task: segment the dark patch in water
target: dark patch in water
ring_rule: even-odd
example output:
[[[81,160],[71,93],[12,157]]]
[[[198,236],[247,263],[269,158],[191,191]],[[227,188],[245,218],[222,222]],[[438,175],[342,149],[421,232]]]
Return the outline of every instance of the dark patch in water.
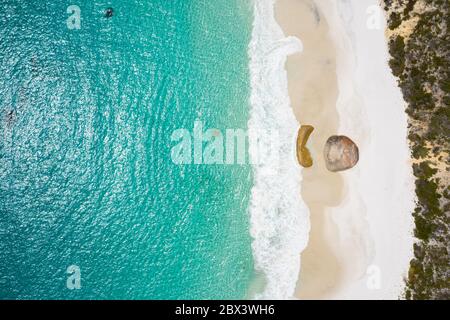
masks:
[[[40,72],[39,71],[39,67],[38,62],[36,56],[33,56],[31,60],[31,71],[32,79],[33,79],[37,78]]]
[[[109,7],[111,8],[107,8],[105,11],[105,17],[107,18],[111,18],[113,16],[114,12],[113,8]]]
[[[16,113],[14,109],[10,109],[12,110],[7,111],[5,115],[5,118],[6,124],[8,128],[11,127],[14,122]]]

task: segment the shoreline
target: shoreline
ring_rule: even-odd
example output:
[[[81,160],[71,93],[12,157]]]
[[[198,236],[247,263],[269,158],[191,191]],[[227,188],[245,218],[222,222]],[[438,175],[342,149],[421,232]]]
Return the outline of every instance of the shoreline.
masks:
[[[300,252],[306,247],[309,228],[309,213],[304,201],[300,198],[302,171],[293,155],[293,139],[299,126],[291,107],[288,91],[288,79],[285,68],[287,56],[302,51],[302,43],[297,37],[286,37],[275,20],[274,9],[275,0],[259,0],[254,2],[254,16],[252,38],[249,47],[251,85],[250,108],[250,117],[248,124],[249,135],[254,137],[257,132],[259,142],[250,144],[249,152],[252,163],[258,163],[258,149],[264,146],[268,151],[273,145],[273,137],[276,133],[279,153],[277,161],[253,165],[254,184],[251,191],[250,210],[250,232],[252,239],[252,249],[256,272],[263,275],[265,282],[264,290],[253,298],[260,299],[290,299],[294,291],[300,267]]]
[[[344,3],[337,3],[327,0],[278,0],[276,4],[276,18],[286,34],[300,38],[304,44],[303,53],[288,57],[287,68],[290,98],[297,120],[302,124],[314,125],[315,129],[308,144],[315,163],[312,168],[303,170],[302,197],[311,211],[311,230],[307,247],[301,255],[301,268],[295,296],[301,299],[398,299],[404,287],[403,280],[407,273],[413,245],[412,222],[415,194],[407,138],[407,122],[402,95],[388,65],[387,41],[384,35],[384,29],[372,30],[366,27],[367,8],[377,4],[376,0],[352,1]],[[343,134],[349,136],[360,147],[361,159],[355,168],[338,174],[326,172],[323,163],[322,149],[324,139],[333,134]]]

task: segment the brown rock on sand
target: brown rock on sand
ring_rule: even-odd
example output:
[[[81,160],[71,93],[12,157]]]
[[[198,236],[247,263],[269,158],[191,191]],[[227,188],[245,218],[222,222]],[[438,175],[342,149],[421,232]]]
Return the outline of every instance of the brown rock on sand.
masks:
[[[329,171],[336,172],[346,170],[351,168],[355,166],[359,159],[359,151],[357,145],[349,138],[345,136],[331,136],[326,142],[324,150],[324,154],[326,166]]]
[[[302,125],[299,130],[298,132],[297,143],[297,157],[300,164],[304,167],[310,167],[313,165],[313,161],[311,155],[309,151],[306,147],[306,144],[310,136],[314,129],[315,128],[309,125]]]

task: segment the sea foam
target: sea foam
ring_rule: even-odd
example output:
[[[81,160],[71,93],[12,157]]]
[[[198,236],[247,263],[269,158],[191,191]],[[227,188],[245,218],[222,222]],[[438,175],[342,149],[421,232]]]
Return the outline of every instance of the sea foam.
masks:
[[[309,212],[301,197],[301,169],[295,159],[295,139],[299,125],[293,113],[290,103],[285,65],[287,56],[302,50],[302,42],[294,37],[285,37],[274,16],[274,8],[275,0],[254,0],[254,17],[252,37],[249,47],[251,83],[251,110],[248,125],[250,135],[257,135],[260,143],[269,145],[274,134],[278,137],[278,162],[258,163],[257,145],[250,143],[250,157],[253,163],[254,185],[251,192],[250,215],[251,224],[250,232],[253,239],[252,247],[256,271],[264,273],[265,281],[264,290],[256,295],[256,299],[288,299],[293,297],[300,268],[300,254],[307,244],[309,229]]]

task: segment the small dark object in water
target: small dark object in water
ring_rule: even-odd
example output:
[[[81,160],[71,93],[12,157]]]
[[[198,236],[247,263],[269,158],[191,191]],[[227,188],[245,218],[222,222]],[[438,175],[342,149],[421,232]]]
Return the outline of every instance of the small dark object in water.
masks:
[[[114,12],[113,9],[114,8],[109,7],[111,8],[107,8],[105,11],[105,16],[106,18],[110,18],[112,17]]]
[[[15,111],[13,110],[11,110],[7,112],[6,117],[6,122],[8,127],[10,127],[13,123],[15,116]]]

